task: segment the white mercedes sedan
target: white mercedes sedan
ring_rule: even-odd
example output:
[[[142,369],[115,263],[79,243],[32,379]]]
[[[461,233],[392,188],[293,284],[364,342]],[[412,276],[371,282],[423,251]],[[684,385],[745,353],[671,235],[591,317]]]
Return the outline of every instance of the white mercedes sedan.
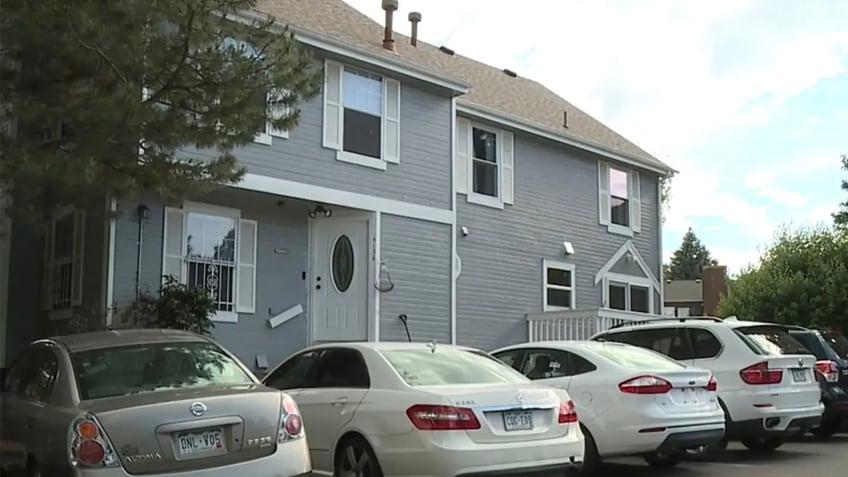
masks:
[[[720,441],[725,434],[725,419],[717,397],[717,384],[710,371],[686,366],[659,353],[627,344],[607,342],[551,341],[515,345],[495,350],[491,354],[537,382],[567,390],[574,400],[585,439],[584,473],[592,473],[603,458],[626,455],[641,455],[652,467],[667,468],[677,465],[684,449],[695,448]]]
[[[480,350],[441,344],[383,343],[337,343],[313,346],[291,356],[266,375],[263,381],[267,386],[285,391],[295,399],[301,411],[310,449],[314,474],[365,477],[398,476],[429,476],[438,477],[503,475],[554,476],[581,463],[584,444],[573,403],[566,391],[537,384]]]

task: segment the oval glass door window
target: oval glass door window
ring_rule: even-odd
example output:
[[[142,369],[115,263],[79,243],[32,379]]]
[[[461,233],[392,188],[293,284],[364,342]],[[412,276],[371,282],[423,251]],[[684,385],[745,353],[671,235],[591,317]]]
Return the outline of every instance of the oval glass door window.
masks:
[[[341,235],[337,239],[334,245],[332,253],[332,274],[335,287],[341,293],[347,291],[351,284],[354,272],[354,253],[352,244],[349,238],[345,235]]]

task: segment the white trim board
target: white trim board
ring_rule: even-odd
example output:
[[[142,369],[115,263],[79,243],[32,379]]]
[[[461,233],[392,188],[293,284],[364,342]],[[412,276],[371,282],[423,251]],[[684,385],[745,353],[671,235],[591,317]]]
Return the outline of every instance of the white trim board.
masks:
[[[451,225],[451,263],[450,270],[451,274],[450,283],[450,344],[457,344],[457,281],[459,274],[460,267],[458,266],[459,259],[457,251],[457,226],[456,221],[457,199],[456,147],[457,137],[457,126],[456,115],[457,99],[452,97],[451,104],[451,135],[450,139],[451,161],[451,209],[454,216]]]
[[[639,281],[644,281],[648,283],[658,291],[660,290],[660,285],[647,263],[643,258],[634,245],[631,240],[627,240],[596,274],[594,280],[595,285],[601,282],[604,278],[617,276],[621,277],[623,275],[619,275],[609,272],[612,268],[626,253],[630,252],[636,262],[647,278],[627,276],[627,280],[632,283],[636,283]]]
[[[304,310],[301,304],[298,304],[276,315],[268,320],[268,324],[272,329],[277,327],[289,321],[302,314]]]
[[[486,120],[520,131],[574,147],[631,166],[651,171],[663,175],[678,172],[670,167],[664,169],[659,166],[645,164],[640,160],[608,150],[600,144],[595,144],[583,139],[576,138],[569,134],[552,130],[540,125],[533,124],[525,120],[502,112],[476,105],[466,104],[458,104],[458,111],[469,116]]]
[[[255,174],[247,173],[241,182],[234,185],[235,188],[243,189],[290,197],[333,205],[349,207],[368,211],[381,212],[399,216],[451,225],[455,223],[455,215],[453,210],[442,209],[357,193]]]

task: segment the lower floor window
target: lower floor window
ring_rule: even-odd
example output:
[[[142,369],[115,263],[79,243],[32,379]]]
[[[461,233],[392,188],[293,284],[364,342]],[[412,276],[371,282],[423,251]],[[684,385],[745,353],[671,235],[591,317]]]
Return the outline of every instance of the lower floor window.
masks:
[[[545,260],[543,263],[543,277],[544,309],[546,310],[567,308],[571,309],[575,308],[575,299],[574,280],[575,268],[573,264],[549,261]]]
[[[191,286],[195,286],[205,289],[214,302],[218,311],[235,312],[236,237],[236,218],[220,216],[203,213],[189,212],[187,220],[187,283]]]
[[[651,313],[651,308],[650,304],[651,298],[651,291],[650,287],[636,285],[616,282],[610,282],[608,290],[608,307],[611,309],[644,313]]]

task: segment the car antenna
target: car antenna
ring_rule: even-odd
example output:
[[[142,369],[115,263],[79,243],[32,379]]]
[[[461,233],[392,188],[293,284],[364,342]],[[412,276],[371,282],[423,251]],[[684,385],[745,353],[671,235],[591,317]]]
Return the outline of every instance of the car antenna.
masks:
[[[408,342],[412,342],[411,336],[410,333],[407,322],[408,318],[406,314],[400,314],[398,317],[402,323],[403,323],[408,340]]]

